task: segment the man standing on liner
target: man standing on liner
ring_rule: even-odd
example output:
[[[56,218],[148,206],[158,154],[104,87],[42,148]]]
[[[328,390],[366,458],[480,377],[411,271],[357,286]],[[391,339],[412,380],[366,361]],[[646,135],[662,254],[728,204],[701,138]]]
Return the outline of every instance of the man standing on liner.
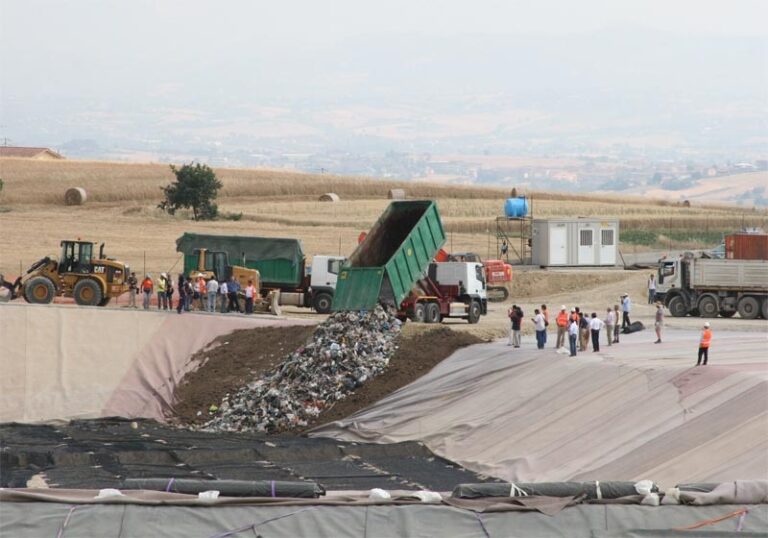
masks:
[[[704,324],[702,333],[700,339],[698,351],[698,360],[696,366],[707,365],[708,359],[708,350],[709,350],[712,337],[712,333],[709,322],[705,322]],[[701,362],[703,357],[703,363]]]
[[[556,349],[559,349],[565,345],[566,336],[568,329],[568,325],[569,317],[566,306],[564,304],[561,309],[556,318],[557,332]]]
[[[625,293],[623,294],[621,299],[622,309],[622,329],[629,327],[631,324],[630,318],[631,306],[631,301],[629,295]]]

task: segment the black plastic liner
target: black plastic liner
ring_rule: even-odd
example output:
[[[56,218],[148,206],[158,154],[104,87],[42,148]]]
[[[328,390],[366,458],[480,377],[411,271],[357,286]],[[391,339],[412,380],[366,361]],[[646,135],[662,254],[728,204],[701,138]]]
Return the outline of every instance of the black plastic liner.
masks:
[[[606,499],[615,499],[629,496],[638,495],[634,482],[613,481],[599,482],[592,482],[552,482],[511,484],[507,483],[492,483],[460,484],[452,492],[452,497],[467,498],[524,496],[528,495],[558,497],[573,497],[585,494],[585,500]],[[654,484],[652,488],[652,492],[658,492],[658,487]],[[600,493],[598,497],[598,486]]]
[[[126,479],[164,479],[163,491],[170,479],[199,481],[294,482],[310,482],[328,490],[409,489],[452,490],[456,484],[497,480],[475,474],[448,460],[438,457],[421,443],[371,444],[345,442],[330,439],[248,433],[208,433],[177,429],[148,420],[107,419],[77,420],[61,425],[0,424],[0,487],[25,487],[30,478],[38,474],[49,487],[83,489],[120,488]]]
[[[325,494],[325,490],[315,482],[261,481],[227,480],[204,480],[165,478],[129,478],[124,481],[120,489],[129,490],[151,490],[187,494],[196,494],[210,490],[218,490],[221,496],[234,497],[268,497],[315,498]]]

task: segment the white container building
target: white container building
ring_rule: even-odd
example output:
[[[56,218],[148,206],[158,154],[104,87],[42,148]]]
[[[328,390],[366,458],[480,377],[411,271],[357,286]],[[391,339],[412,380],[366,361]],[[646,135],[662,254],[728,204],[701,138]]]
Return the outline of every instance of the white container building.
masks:
[[[540,266],[613,266],[617,264],[619,231],[619,220],[615,218],[552,218],[548,219],[534,219],[532,226],[532,264]]]

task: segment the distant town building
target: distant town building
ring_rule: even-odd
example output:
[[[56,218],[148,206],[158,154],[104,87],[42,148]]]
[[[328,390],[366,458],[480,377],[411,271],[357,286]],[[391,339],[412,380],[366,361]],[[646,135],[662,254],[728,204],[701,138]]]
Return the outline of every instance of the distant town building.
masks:
[[[26,147],[0,146],[0,158],[4,157],[13,158],[22,158],[40,160],[55,160],[64,159],[64,157],[58,153],[48,148],[36,147]]]

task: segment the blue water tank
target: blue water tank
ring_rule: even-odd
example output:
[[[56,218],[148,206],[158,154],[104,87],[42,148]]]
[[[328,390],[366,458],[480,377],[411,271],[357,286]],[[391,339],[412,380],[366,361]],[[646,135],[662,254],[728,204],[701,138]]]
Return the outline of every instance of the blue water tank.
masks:
[[[527,216],[528,212],[528,203],[526,198],[521,196],[522,197],[510,198],[506,199],[504,206],[504,210],[506,218],[521,218]]]

